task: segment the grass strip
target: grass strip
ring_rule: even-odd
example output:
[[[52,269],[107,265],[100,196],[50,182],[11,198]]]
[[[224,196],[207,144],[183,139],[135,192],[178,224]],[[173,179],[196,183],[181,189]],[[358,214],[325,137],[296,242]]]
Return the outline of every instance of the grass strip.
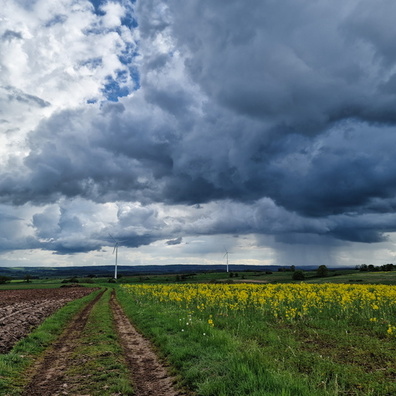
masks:
[[[97,296],[100,291],[98,290],[82,298],[70,302],[49,317],[31,333],[26,337],[18,342],[10,352],[6,354],[0,354],[0,395],[19,395],[22,389],[26,384],[27,378],[23,374],[26,369],[31,365],[50,344],[56,340],[72,317]]]
[[[71,359],[71,364],[66,373],[68,380],[68,390],[69,394],[85,394],[102,396],[111,395],[133,395],[134,393],[129,378],[129,372],[124,359],[122,349],[118,341],[111,310],[109,302],[112,289],[108,289],[93,308],[90,315],[86,326]]]
[[[57,282],[49,283],[12,283],[4,284],[0,285],[0,291],[5,290],[25,290],[30,289],[28,290],[35,289],[49,289],[58,288],[62,285],[60,281],[55,281]],[[96,287],[96,285],[90,285],[87,287]]]

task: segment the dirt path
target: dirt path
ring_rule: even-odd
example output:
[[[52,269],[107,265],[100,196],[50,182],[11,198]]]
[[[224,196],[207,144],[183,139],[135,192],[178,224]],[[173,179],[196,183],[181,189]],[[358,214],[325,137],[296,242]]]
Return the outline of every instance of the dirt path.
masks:
[[[174,378],[170,377],[164,365],[160,362],[151,345],[133,326],[125,315],[116,299],[113,290],[110,303],[119,340],[130,372],[130,376],[136,396],[181,396],[186,394],[174,388]],[[75,363],[72,359],[73,353],[80,344],[82,339],[82,335],[93,307],[103,295],[104,290],[76,316],[67,327],[59,338],[30,371],[32,376],[30,382],[23,392],[22,396],[42,396],[75,395],[71,390],[73,388],[65,372]],[[80,394],[86,396],[90,396],[89,390]]]
[[[64,373],[69,363],[69,358],[80,338],[87,321],[90,313],[93,307],[102,296],[104,292],[103,290],[98,296],[85,307],[71,322],[56,342],[47,352],[44,356],[43,360],[39,361],[33,369],[35,373],[30,382],[22,394],[24,396],[51,396],[65,394],[65,386]]]
[[[174,378],[170,377],[165,367],[160,361],[153,349],[149,341],[142,336],[134,327],[126,316],[117,301],[113,292],[111,299],[111,305],[113,312],[118,335],[124,352],[125,357],[130,369],[133,385],[137,396],[180,396],[185,394],[175,389],[174,385]]]

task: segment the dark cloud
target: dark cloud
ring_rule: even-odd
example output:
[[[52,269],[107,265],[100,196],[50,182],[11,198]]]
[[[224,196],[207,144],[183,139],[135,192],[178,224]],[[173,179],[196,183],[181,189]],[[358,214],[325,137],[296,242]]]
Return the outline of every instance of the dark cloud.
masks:
[[[285,126],[299,133],[317,133],[331,123],[347,118],[395,123],[394,111],[395,96],[382,94],[380,87],[393,73],[394,53],[392,42],[394,27],[391,17],[383,15],[393,15],[394,5],[386,0],[374,5],[367,1],[359,1],[355,6],[350,2],[323,2],[314,6],[308,1],[288,1],[281,4],[270,1],[256,1],[248,7],[239,2],[184,2],[171,1],[172,28],[179,45],[190,50],[186,63],[192,77],[208,95],[229,108],[242,114],[271,120],[277,124]],[[190,30],[192,19],[198,28]],[[384,62],[379,66],[375,56]]]
[[[166,244],[181,243],[180,229],[165,230],[168,223],[148,204],[193,205],[227,202],[223,213],[210,222],[193,222],[189,234],[243,233],[274,234],[281,243],[296,240],[303,235],[317,235],[332,239],[365,242],[383,241],[387,232],[396,231],[391,215],[395,209],[396,164],[393,153],[396,142],[396,91],[394,34],[396,29],[391,17],[396,9],[391,1],[382,0],[375,5],[365,0],[355,2],[255,1],[248,5],[239,1],[170,1],[166,4],[152,0],[137,3],[136,9],[141,37],[140,90],[122,99],[118,86],[114,86],[118,103],[60,111],[41,123],[29,136],[29,151],[21,168],[6,167],[0,178],[0,199],[4,202],[46,204],[59,202],[61,198],[82,198],[97,203],[124,201],[141,203],[142,207],[119,211],[117,223],[125,231],[114,233],[129,248],[149,244],[158,239],[167,240]],[[108,238],[100,233],[87,245],[76,237],[84,232],[83,221],[67,212],[55,213],[50,209],[32,217],[37,237],[44,239],[46,248],[63,252],[84,251],[99,248]],[[48,105],[37,97],[13,91],[13,98],[42,107]],[[138,232],[131,224],[143,225]],[[93,2],[98,10],[101,2]]]
[[[371,202],[380,199],[384,200],[393,199],[395,192],[394,160],[391,147],[395,144],[394,127],[370,127],[365,124],[354,123],[350,125],[342,125],[306,146],[304,151],[284,153],[284,157],[274,168],[274,172],[279,175],[279,189],[276,193],[275,199],[280,204],[309,216],[323,216],[348,212],[366,212],[368,206],[375,210]]]

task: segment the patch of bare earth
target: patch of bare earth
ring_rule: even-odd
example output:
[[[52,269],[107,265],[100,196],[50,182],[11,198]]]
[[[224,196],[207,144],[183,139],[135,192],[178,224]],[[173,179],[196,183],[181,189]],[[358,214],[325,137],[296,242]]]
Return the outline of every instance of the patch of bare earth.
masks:
[[[175,379],[170,376],[166,368],[159,359],[149,341],[142,336],[134,327],[124,313],[113,294],[111,300],[111,305],[120,342],[122,346],[126,360],[129,366],[136,396],[177,396],[186,395],[181,391],[176,390],[174,385]]]
[[[40,324],[49,316],[67,303],[75,299],[80,298],[92,292],[93,289],[87,288],[72,288],[68,289],[42,289],[20,290],[8,290],[0,291],[0,353],[6,353],[11,350],[15,343],[24,337]]]
[[[96,302],[102,297],[103,291],[80,312],[69,324],[60,337],[44,355],[42,359],[30,370],[34,373],[29,383],[22,394],[25,396],[31,395],[36,396],[48,396],[65,395],[69,394],[67,390],[68,385],[65,377],[65,373],[71,361],[70,356],[79,343],[83,329],[84,329],[91,311]]]

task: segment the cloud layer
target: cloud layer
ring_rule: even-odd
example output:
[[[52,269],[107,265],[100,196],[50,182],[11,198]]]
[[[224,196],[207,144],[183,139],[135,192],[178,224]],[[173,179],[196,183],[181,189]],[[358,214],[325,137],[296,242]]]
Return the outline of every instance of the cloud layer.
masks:
[[[168,247],[183,245],[187,235],[272,235],[279,244],[312,244],[313,235],[326,246],[343,241],[368,243],[386,241],[387,235],[396,231],[395,213],[396,173],[393,151],[396,141],[396,51],[393,44],[395,4],[387,0],[374,4],[368,0],[324,1],[313,5],[310,1],[252,1],[247,5],[238,1],[137,1],[90,2],[65,0],[55,9],[48,0],[30,3],[7,1],[2,13],[0,99],[1,154],[0,197],[4,214],[0,222],[14,225],[4,234],[1,249],[44,249],[62,254],[95,250],[110,244],[109,231],[130,247],[146,246],[162,239]],[[23,229],[24,237],[16,238],[12,229]],[[21,222],[18,212],[24,213],[25,223]],[[16,217],[8,217],[10,207]]]

